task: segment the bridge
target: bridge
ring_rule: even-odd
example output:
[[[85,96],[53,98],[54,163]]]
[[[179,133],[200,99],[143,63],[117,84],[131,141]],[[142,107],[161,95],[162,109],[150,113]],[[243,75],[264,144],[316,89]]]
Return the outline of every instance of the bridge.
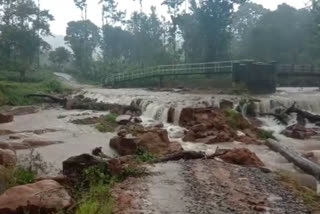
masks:
[[[119,73],[107,76],[105,81],[105,85],[115,87],[124,82],[129,82],[137,80],[156,78],[159,80],[159,86],[162,87],[163,78],[168,76],[199,75],[211,75],[228,74],[232,75],[233,82],[238,83],[243,83],[248,87],[250,91],[257,93],[271,93],[275,91],[278,79],[282,78],[287,79],[288,75],[297,76],[307,76],[312,78],[316,77],[320,77],[320,68],[319,70],[313,66],[300,65],[278,65],[274,63],[259,63],[252,60],[235,60],[231,61],[222,61],[202,63],[174,64],[176,65],[162,65],[150,67],[144,67],[127,72]]]
[[[160,77],[169,76],[188,75],[205,74],[231,74],[233,71],[233,63],[237,61],[223,61],[221,62],[195,63],[186,64],[166,65],[162,65],[151,67],[140,68],[129,72],[120,73],[109,76],[106,79],[106,85],[115,85],[118,83],[140,79]]]

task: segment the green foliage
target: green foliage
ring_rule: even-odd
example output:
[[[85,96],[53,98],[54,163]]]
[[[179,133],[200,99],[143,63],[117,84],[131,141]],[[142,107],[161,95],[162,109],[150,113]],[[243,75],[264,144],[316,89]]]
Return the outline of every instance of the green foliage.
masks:
[[[272,139],[276,140],[276,138],[273,134],[273,131],[269,131],[261,129],[259,129],[258,132],[258,137],[263,140]]]
[[[5,81],[0,81],[0,99],[2,104],[13,105],[28,105],[36,103],[40,102],[38,101],[40,100],[25,97],[25,95],[29,94],[40,93],[61,93],[65,91],[66,87],[61,84],[60,82],[54,79],[50,79],[52,80],[47,80],[43,82],[35,83],[21,83]]]
[[[13,174],[14,182],[14,186],[18,185],[22,185],[32,183],[35,181],[36,177],[36,173],[32,171],[27,170],[21,167],[19,167],[15,169]]]
[[[314,211],[320,211],[320,197],[316,192],[311,189],[307,187],[302,185],[295,177],[292,173],[285,171],[277,171],[278,179],[279,179],[281,183],[288,187],[291,191],[301,199],[304,201],[305,205],[307,205],[310,210]]]
[[[1,1],[0,7],[0,15],[1,19],[0,24],[0,32],[1,36],[0,41],[0,65],[1,69],[19,72],[22,79],[26,76],[27,72],[32,70],[33,66],[37,63],[36,60],[40,50],[46,50],[50,47],[42,38],[42,36],[46,36],[51,34],[50,29],[49,22],[55,18],[46,10],[40,10],[33,0],[28,1]]]
[[[114,202],[111,196],[110,189],[110,185],[98,184],[96,185],[91,186],[88,192],[84,193],[83,198],[85,199],[79,206],[76,210],[76,214],[87,214],[91,213],[100,214],[111,214]]]
[[[98,47],[100,40],[99,28],[93,23],[89,20],[84,20],[80,21],[72,21],[68,23],[67,32],[65,39],[66,43],[69,45],[73,52],[75,61],[74,63],[76,68],[78,68],[85,77],[91,77],[92,70],[93,54],[94,50]]]
[[[224,112],[227,119],[228,124],[233,128],[235,129],[239,129],[241,130],[245,129],[249,127],[249,123],[248,122],[241,114],[234,110],[230,109],[229,110],[225,110],[225,112]]]
[[[119,125],[116,123],[116,119],[118,115],[114,114],[115,113],[111,113],[105,116],[100,119],[98,124],[96,125],[96,129],[97,129],[101,132],[114,132],[116,128]]]
[[[57,68],[59,72],[63,72],[64,70],[64,65],[69,62],[71,61],[71,59],[72,55],[71,55],[70,51],[63,47],[59,47],[49,53],[49,59]]]
[[[0,191],[4,191],[12,187],[19,185],[23,185],[33,183],[35,180],[37,175],[36,173],[25,168],[21,166],[14,168],[2,168],[0,172],[0,178],[2,186],[1,187]]]
[[[135,159],[140,162],[151,162],[157,159],[157,157],[153,154],[144,149],[140,148],[138,148],[135,155]]]

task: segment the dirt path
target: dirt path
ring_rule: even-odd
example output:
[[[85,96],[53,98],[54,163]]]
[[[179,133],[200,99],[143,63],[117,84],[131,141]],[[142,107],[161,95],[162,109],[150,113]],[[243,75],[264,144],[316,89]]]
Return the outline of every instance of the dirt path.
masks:
[[[175,162],[154,165],[151,169],[152,175],[144,178],[132,179],[115,188],[115,194],[118,199],[118,209],[116,213],[124,213],[189,214],[221,214],[252,213],[297,214],[310,213],[300,200],[299,200],[276,180],[274,174],[267,174],[258,169],[241,167],[212,160],[195,160],[197,161]],[[127,202],[131,196],[131,203]]]

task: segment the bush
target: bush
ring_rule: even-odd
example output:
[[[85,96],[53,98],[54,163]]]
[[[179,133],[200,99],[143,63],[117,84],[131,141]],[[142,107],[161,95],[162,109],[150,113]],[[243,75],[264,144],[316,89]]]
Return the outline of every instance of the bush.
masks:
[[[239,113],[234,110],[226,110],[225,113],[225,115],[227,119],[228,124],[233,128],[242,130],[248,128],[250,125],[248,121]]]
[[[273,134],[273,131],[268,131],[261,129],[259,129],[258,132],[258,137],[263,140],[272,139],[276,140],[276,138]]]
[[[98,124],[96,125],[96,129],[101,132],[114,132],[116,128],[118,125],[116,121],[116,119],[118,115],[113,113],[111,113],[105,116],[100,119]]]
[[[150,162],[156,160],[156,156],[153,154],[144,149],[140,148],[138,148],[135,155],[136,160],[140,162]]]

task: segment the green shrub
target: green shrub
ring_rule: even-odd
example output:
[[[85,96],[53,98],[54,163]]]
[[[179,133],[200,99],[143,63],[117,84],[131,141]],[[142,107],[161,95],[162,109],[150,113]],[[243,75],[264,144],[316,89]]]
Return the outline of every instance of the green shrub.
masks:
[[[87,214],[91,213],[98,214],[111,214],[112,212],[113,204],[113,200],[110,191],[110,185],[99,184],[91,187],[88,192],[83,195],[84,200],[79,206],[76,211],[76,214]]]
[[[276,140],[276,137],[272,134],[275,132],[271,131],[267,131],[262,129],[259,129],[258,132],[258,137],[263,140],[272,139]]]
[[[107,132],[114,132],[116,128],[118,125],[116,121],[116,119],[118,116],[117,114],[111,113],[107,115],[102,117],[97,125],[95,126],[97,130],[104,133]]]
[[[227,123],[233,128],[235,129],[239,129],[241,130],[245,129],[249,127],[249,123],[248,122],[241,114],[234,110],[230,109],[224,112],[227,119]]]
[[[138,148],[135,155],[135,159],[140,162],[151,162],[155,160],[156,160],[156,156],[153,154],[144,149],[140,148]]]

